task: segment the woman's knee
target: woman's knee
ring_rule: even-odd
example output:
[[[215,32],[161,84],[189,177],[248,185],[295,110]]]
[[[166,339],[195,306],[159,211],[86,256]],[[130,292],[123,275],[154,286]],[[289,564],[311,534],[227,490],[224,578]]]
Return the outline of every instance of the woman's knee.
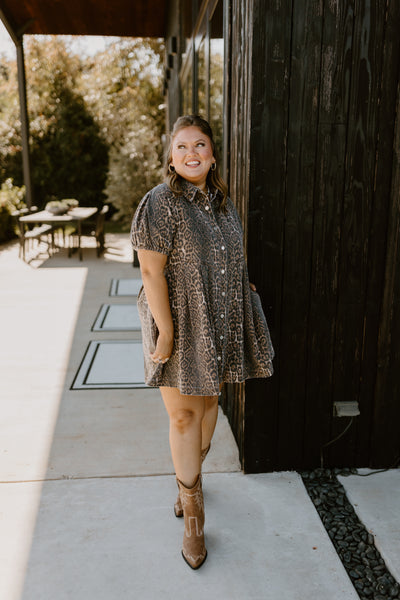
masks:
[[[173,411],[170,415],[170,419],[171,425],[181,433],[184,433],[197,425],[201,424],[201,415],[196,411],[192,409],[188,408],[180,408]]]

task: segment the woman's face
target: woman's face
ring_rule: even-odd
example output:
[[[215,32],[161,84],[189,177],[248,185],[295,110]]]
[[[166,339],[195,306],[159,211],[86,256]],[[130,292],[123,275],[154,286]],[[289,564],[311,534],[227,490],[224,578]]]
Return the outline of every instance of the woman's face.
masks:
[[[211,166],[215,161],[213,154],[210,138],[206,135],[196,126],[189,126],[179,130],[173,139],[172,144],[172,160],[170,164],[173,165],[176,171],[181,177],[197,186],[204,191],[206,191],[206,179]]]

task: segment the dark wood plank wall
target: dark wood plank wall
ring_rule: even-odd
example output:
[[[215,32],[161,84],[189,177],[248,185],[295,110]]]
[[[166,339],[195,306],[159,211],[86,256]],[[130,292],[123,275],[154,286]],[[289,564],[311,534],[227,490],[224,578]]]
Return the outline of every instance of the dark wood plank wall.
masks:
[[[399,75],[399,7],[395,0],[286,0],[276,3],[247,0],[240,8],[253,6],[252,61],[249,205],[248,210],[248,257],[250,274],[261,292],[277,352],[273,379],[246,382],[243,443],[245,470],[252,471],[319,466],[322,446],[339,434],[349,422],[333,416],[333,402],[358,400],[361,412],[346,435],[323,452],[324,465],[388,465],[395,461],[400,448],[400,371],[398,365],[400,337],[390,336],[392,330],[399,332],[399,274],[394,265],[399,265],[399,173],[398,154],[394,158],[394,185],[392,181],[393,149]],[[244,163],[240,148],[231,157],[231,190]],[[232,54],[248,53],[247,43],[232,47]],[[233,79],[231,91],[232,103],[239,92]]]
[[[321,55],[318,100],[319,107],[315,161],[315,177],[313,189],[314,203],[312,252],[310,260],[311,278],[309,308],[308,355],[306,378],[308,383],[306,396],[304,434],[306,439],[313,435],[313,443],[304,444],[303,461],[307,464],[317,464],[320,459],[320,448],[329,439],[332,410],[333,370],[336,335],[335,323],[338,297],[338,279],[342,202],[344,186],[344,166],[346,147],[347,115],[349,102],[352,38],[354,11],[351,2],[342,2],[323,7],[323,27],[321,31]]]
[[[291,19],[292,11],[291,0],[283,0],[280,7],[277,3],[271,3],[267,19],[266,8],[258,1],[254,6],[254,43],[252,63],[251,168],[251,187],[249,195],[248,234],[248,261],[250,278],[256,285],[262,297],[264,307],[275,347],[279,349],[279,337],[281,319],[283,268],[282,257],[284,238],[286,184],[287,156],[289,83],[291,39]],[[274,469],[278,463],[278,430],[280,419],[279,413],[281,386],[281,355],[279,351],[274,361],[275,374],[271,379],[247,381],[245,387],[245,433],[243,466],[245,471],[268,471]],[[285,13],[287,18],[280,18]]]
[[[241,218],[244,231],[244,242],[246,247],[247,235],[247,223],[249,196],[250,155],[250,138],[249,134],[251,119],[251,68],[252,22],[253,18],[251,13],[252,3],[238,0],[232,0],[231,7],[231,56],[230,60],[232,92],[230,98],[230,166],[229,173],[230,193],[235,202],[238,211]],[[239,54],[232,49],[242,46],[242,50]],[[241,43],[246,38],[246,44]]]
[[[300,467],[302,459],[304,423],[309,382],[306,376],[309,357],[308,349],[309,309],[313,239],[315,156],[317,147],[319,79],[321,59],[322,1],[308,0],[292,3],[291,52],[289,58],[289,92],[286,175],[285,180],[285,220],[282,252],[284,259],[282,282],[281,320],[280,331],[281,378],[278,409],[279,419],[277,431],[277,452],[283,468]],[[293,360],[284,360],[285,356],[290,356],[294,349],[296,354]]]
[[[388,11],[395,3],[381,0],[372,3],[356,3],[349,113],[345,171],[345,189],[342,222],[338,312],[336,321],[337,331],[336,356],[334,378],[334,399],[338,400],[344,396],[359,400],[361,414],[351,432],[330,452],[331,460],[343,464],[350,456],[353,464],[372,464],[373,458],[370,452],[370,443],[374,425],[373,416],[375,403],[385,403],[385,398],[374,395],[377,370],[377,344],[385,268],[386,241],[390,204],[398,199],[390,194],[392,168],[395,106],[398,77],[398,40],[388,35]],[[332,435],[337,435],[341,424],[335,419],[332,424]]]
[[[372,466],[389,465],[398,463],[400,452],[400,373],[400,196],[400,99],[399,86],[395,87],[391,82],[399,81],[399,39],[400,3],[392,1],[388,5],[382,74],[382,113],[380,121],[380,143],[382,159],[377,170],[376,179],[377,194],[388,198],[387,207],[388,228],[387,232],[384,281],[379,325],[377,371],[373,411],[371,416],[370,459]],[[393,162],[391,186],[383,175]],[[395,119],[395,132],[393,144],[390,135]]]
[[[332,387],[333,395],[332,400],[349,399],[359,400],[363,418],[367,417],[373,390],[374,380],[370,387],[366,387],[364,396],[360,397],[360,387],[363,367],[365,363],[365,351],[373,351],[373,347],[368,347],[365,336],[372,323],[368,321],[366,313],[367,289],[371,282],[371,292],[379,296],[379,291],[370,278],[372,274],[369,263],[369,251],[373,242],[370,238],[374,200],[374,168],[376,144],[378,77],[382,53],[382,21],[386,12],[380,1],[374,4],[382,16],[373,14],[374,8],[367,6],[351,6],[354,22],[351,49],[351,67],[344,170],[344,188],[340,226],[340,232],[337,306],[335,322],[335,338]],[[332,446],[329,453],[333,459],[340,452],[354,463],[354,455],[360,419],[357,419],[349,434],[341,440],[339,446]],[[335,418],[332,422],[332,437],[336,436],[345,423]],[[373,360],[369,363],[370,375],[374,379],[375,364]],[[371,27],[370,19],[376,25]]]
[[[251,37],[253,19],[252,12],[252,3],[239,0],[232,0],[231,7],[230,46],[230,87],[232,92],[230,96],[230,129],[228,133],[230,141],[229,164],[229,172],[230,194],[235,203],[242,221],[244,232],[244,241],[246,248],[250,173],[250,138],[249,134],[251,118]],[[223,398],[222,406],[228,417],[237,440],[242,462],[245,454],[244,445],[244,426],[245,420],[244,385],[226,386],[226,393]],[[233,48],[243,47],[241,52],[235,52]],[[249,42],[245,44],[241,43],[245,38]]]

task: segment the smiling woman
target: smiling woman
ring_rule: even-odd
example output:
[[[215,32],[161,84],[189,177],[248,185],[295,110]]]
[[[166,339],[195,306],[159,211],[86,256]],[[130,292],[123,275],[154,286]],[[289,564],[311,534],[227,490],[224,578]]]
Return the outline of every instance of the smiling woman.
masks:
[[[141,318],[146,384],[159,387],[170,421],[170,446],[176,473],[179,492],[174,508],[176,516],[186,518],[182,552],[184,560],[195,570],[202,565],[207,555],[204,539],[204,507],[202,491],[201,465],[210,447],[218,415],[218,396],[224,383],[242,382],[251,377],[271,377],[273,352],[268,329],[258,296],[249,283],[243,248],[241,223],[232,202],[227,196],[227,188],[219,173],[218,158],[212,131],[207,121],[195,114],[179,117],[173,128],[166,163],[166,182],[149,191],[139,205],[132,222],[132,243],[138,253],[144,287],[138,297],[138,311]]]
[[[170,170],[174,169],[180,176],[189,181],[205,192],[207,189],[206,182],[209,171],[215,167],[216,162],[210,140],[207,136],[203,135],[202,131],[197,126],[192,126],[181,129],[174,139],[172,145],[172,159],[169,165]]]

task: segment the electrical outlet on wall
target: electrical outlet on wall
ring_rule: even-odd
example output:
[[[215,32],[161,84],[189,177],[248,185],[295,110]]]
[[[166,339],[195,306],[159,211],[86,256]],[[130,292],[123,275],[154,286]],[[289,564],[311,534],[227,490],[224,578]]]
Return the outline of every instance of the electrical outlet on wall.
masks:
[[[333,415],[337,417],[354,417],[360,414],[359,406],[357,401],[338,401],[334,402],[333,409]]]

